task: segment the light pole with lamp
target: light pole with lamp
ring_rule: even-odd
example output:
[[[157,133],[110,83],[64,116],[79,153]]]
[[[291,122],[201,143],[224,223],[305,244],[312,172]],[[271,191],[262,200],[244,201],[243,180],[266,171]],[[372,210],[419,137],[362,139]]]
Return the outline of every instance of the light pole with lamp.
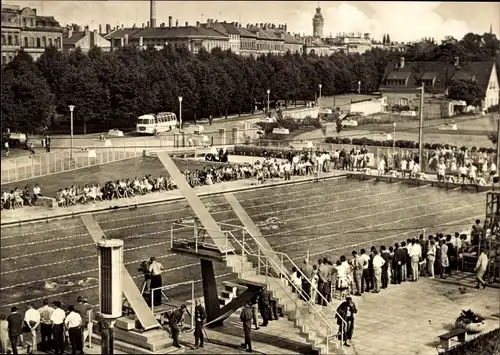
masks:
[[[182,103],[183,97],[181,96],[178,97],[179,105],[179,131],[182,131]]]
[[[394,155],[395,147],[395,142],[396,126],[396,122],[393,122],[393,153]]]
[[[319,89],[319,100],[321,100],[322,94],[322,84],[320,84],[318,85]]]
[[[361,91],[361,81],[358,81],[358,86],[357,91],[359,95]]]
[[[70,111],[70,161],[73,161],[73,135],[74,131],[73,118],[73,114],[75,106],[73,105],[69,105],[68,107]]]
[[[269,89],[267,89],[267,112],[269,116],[270,110],[270,94],[271,90]]]

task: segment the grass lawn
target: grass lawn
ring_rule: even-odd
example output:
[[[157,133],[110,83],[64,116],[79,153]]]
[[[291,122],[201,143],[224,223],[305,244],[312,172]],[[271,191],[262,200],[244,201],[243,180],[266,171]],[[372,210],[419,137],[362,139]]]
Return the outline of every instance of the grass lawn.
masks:
[[[72,185],[76,185],[98,183],[102,185],[108,181],[125,178],[143,177],[148,174],[155,176],[162,175],[168,175],[164,167],[158,160],[151,158],[143,158],[141,157],[87,168],[41,177],[8,184],[2,185],[2,190],[10,190],[16,187],[22,187],[27,185],[32,186],[37,183],[42,189],[42,193],[47,196],[55,196],[57,192],[60,188],[69,187]],[[211,163],[199,162],[187,163],[176,160],[177,165],[181,171],[186,169],[193,170]]]

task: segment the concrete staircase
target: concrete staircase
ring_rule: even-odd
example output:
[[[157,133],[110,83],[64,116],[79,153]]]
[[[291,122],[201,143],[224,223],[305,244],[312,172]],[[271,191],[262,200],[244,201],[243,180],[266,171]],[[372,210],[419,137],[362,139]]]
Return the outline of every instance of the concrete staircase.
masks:
[[[306,302],[299,299],[299,295],[294,292],[287,279],[287,271],[283,270],[282,274],[284,277],[274,277],[269,275],[270,267],[267,268],[261,264],[260,270],[254,267],[253,263],[248,261],[248,257],[235,254],[229,254],[226,258],[226,263],[238,277],[238,283],[245,285],[263,286],[269,291],[286,318],[293,323],[296,328],[300,329],[300,333],[311,346],[313,350],[317,351],[319,355],[330,354],[345,354],[336,337],[338,327],[335,320],[335,311],[319,305],[315,305],[314,302]],[[263,269],[268,269],[268,275],[261,275],[258,271],[262,273]]]

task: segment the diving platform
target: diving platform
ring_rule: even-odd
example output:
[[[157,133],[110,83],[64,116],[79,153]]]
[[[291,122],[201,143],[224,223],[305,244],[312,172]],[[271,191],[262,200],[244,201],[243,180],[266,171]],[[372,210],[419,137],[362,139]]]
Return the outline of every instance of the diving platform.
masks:
[[[167,152],[158,152],[157,156],[166,169],[168,173],[177,186],[179,190],[185,198],[200,222],[207,232],[214,246],[222,253],[234,251],[233,246],[219,229],[218,224],[205,206],[193,188],[189,185],[184,176],[170,157]]]

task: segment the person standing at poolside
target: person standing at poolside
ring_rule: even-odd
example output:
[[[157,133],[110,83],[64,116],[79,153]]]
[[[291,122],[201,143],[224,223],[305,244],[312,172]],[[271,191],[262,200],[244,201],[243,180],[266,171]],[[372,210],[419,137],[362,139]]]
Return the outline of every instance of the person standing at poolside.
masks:
[[[41,317],[39,312],[35,309],[31,303],[28,303],[27,308],[28,308],[26,312],[25,311],[24,322],[26,327],[29,331],[32,337],[32,343],[33,349],[36,349],[37,343],[37,329],[41,321]]]
[[[484,249],[483,249],[479,251],[479,253],[478,260],[474,270],[476,274],[477,284],[475,288],[479,289],[481,285],[483,289],[486,287],[486,283],[483,278],[484,275],[487,269],[488,264],[489,262],[488,257]]]
[[[446,277],[446,272],[449,265],[448,251],[448,247],[445,242],[442,238],[439,242],[440,247],[441,251],[441,268],[440,277],[443,279],[447,278]]]
[[[22,338],[23,323],[23,319],[21,315],[17,311],[17,307],[11,307],[11,314],[7,317],[8,327],[8,334],[10,341],[13,354],[17,355],[18,353],[17,347],[21,336]]]
[[[206,313],[204,308],[200,299],[196,299],[196,304],[194,312],[195,312],[194,319],[195,317],[195,328],[194,332],[195,342],[195,348],[199,348],[197,347],[203,348],[204,344],[203,324],[206,318]]]
[[[157,262],[155,257],[151,257],[150,260],[149,271],[151,279],[150,282],[150,290],[156,289],[151,295],[154,299],[154,306],[158,306],[162,304],[162,294],[160,289],[157,289],[162,287],[162,278],[161,274],[163,270],[163,266],[161,263]]]

